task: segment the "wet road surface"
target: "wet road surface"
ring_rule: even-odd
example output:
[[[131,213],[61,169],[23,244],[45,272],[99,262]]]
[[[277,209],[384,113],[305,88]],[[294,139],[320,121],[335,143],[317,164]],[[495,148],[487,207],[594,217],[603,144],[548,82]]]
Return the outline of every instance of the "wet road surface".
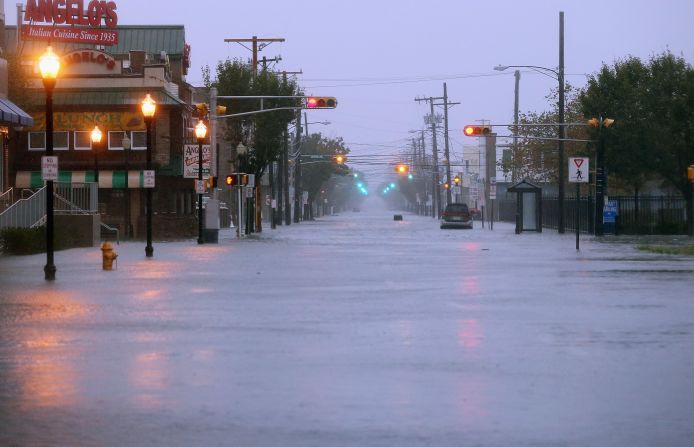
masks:
[[[498,446],[691,446],[694,438],[694,264],[692,258],[637,252],[631,244],[601,243],[585,239],[578,254],[572,236],[552,233],[514,235],[511,225],[497,223],[493,232],[478,226],[472,231],[440,231],[434,219],[406,214],[403,222],[394,222],[389,211],[365,211],[321,218],[239,241],[226,229],[219,244],[198,246],[195,240],[155,244],[155,259],[145,260],[142,242],[120,244],[117,271],[103,272],[99,248],[75,249],[56,253],[57,279],[54,284],[43,281],[45,255],[0,258],[0,445],[147,446],[440,446],[463,445]]]

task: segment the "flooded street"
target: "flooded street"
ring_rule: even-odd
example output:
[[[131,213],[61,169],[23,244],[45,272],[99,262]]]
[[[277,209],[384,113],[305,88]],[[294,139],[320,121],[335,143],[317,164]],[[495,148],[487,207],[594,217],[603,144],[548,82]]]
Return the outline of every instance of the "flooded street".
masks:
[[[122,446],[127,445],[193,446],[449,446],[454,445],[515,446],[690,446],[694,435],[694,259],[640,252],[631,244],[596,242],[587,235],[576,253],[573,236],[554,232],[514,234],[511,224],[495,223],[494,229],[441,231],[433,218],[404,214],[404,221],[394,222],[391,211],[368,209],[266,231],[249,239],[236,240],[234,230],[224,230],[219,244],[198,246],[194,240],[154,244],[154,259],[145,260],[141,241],[120,244],[116,271],[102,271],[99,247],[56,252],[57,281],[44,281],[45,255],[0,258],[0,445]]]

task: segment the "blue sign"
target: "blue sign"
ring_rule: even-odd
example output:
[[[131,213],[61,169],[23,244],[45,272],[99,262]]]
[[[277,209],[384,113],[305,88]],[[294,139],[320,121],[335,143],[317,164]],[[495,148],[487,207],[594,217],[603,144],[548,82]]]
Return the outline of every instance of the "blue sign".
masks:
[[[603,223],[616,223],[616,217],[618,214],[618,208],[617,201],[612,200],[607,202],[604,206],[603,213]]]

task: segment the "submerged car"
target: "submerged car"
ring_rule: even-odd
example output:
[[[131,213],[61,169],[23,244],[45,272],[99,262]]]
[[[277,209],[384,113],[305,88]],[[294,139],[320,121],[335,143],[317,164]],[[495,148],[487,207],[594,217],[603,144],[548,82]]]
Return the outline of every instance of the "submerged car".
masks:
[[[448,204],[443,212],[440,223],[440,228],[443,229],[454,228],[473,229],[473,222],[472,217],[466,204]]]

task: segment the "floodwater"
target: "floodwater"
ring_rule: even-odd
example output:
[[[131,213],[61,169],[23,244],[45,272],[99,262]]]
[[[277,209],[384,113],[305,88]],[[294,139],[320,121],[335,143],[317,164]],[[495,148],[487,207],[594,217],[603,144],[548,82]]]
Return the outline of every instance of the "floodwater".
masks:
[[[43,280],[44,255],[0,258],[0,445],[60,446],[453,446],[691,446],[694,441],[694,264],[693,258],[640,253],[630,244],[583,240],[580,253],[574,249],[574,236],[552,233],[516,235],[507,223],[484,229],[441,231],[433,218],[405,214],[402,222],[393,221],[392,212],[366,209],[272,230],[239,242],[232,230],[224,230],[219,244],[198,246],[194,240],[154,244],[154,259],[145,259],[143,242],[121,243],[116,271],[102,272],[99,247],[56,252],[57,280],[50,284]]]

